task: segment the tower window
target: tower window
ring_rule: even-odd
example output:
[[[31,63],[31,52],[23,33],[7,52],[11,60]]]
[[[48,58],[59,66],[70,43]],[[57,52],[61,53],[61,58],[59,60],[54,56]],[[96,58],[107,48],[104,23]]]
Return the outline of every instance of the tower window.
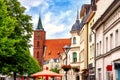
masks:
[[[73,54],[73,62],[77,62],[77,53],[75,51]]]
[[[39,47],[39,41],[37,41],[37,47]]]
[[[76,44],[76,37],[73,37],[73,44]]]
[[[37,58],[39,58],[39,52],[37,52]]]

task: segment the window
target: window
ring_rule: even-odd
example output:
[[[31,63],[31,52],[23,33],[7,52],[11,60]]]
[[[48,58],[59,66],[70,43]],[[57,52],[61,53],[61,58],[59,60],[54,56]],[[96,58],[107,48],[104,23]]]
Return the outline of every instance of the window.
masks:
[[[94,43],[92,46],[92,57],[94,57]]]
[[[51,69],[55,66],[53,66],[53,62],[50,62],[50,67]]]
[[[90,33],[89,38],[89,42],[93,41],[92,40],[92,33]]]
[[[113,34],[110,34],[110,49],[114,48],[113,47]]]
[[[91,0],[91,5],[94,6],[95,4],[95,0]]]
[[[39,47],[39,41],[37,41],[37,47]]]
[[[76,44],[76,37],[73,37],[73,44]]]
[[[106,37],[106,53],[108,50],[108,37]]]
[[[110,77],[111,77],[110,72],[107,72],[107,80],[111,80]]]
[[[94,45],[93,43],[90,47],[90,55],[89,53],[90,58],[93,58],[94,56]]]
[[[100,46],[99,51],[100,49],[100,55],[101,53],[101,40],[100,42]]]
[[[37,58],[39,58],[39,52],[37,52]]]
[[[98,71],[98,80],[101,80],[102,79],[101,76],[102,78],[101,73],[101,68],[99,68]]]
[[[58,63],[56,66],[55,64],[55,68],[59,68],[59,67]]]
[[[92,46],[90,46],[90,54],[89,55],[91,59],[92,57]]]
[[[51,53],[48,53],[48,55],[51,55]]]
[[[115,33],[115,45],[118,46],[118,38],[119,40],[118,32],[118,28]]]
[[[73,54],[73,62],[77,62],[77,53],[75,51]]]
[[[97,43],[97,57],[99,53],[99,43]]]

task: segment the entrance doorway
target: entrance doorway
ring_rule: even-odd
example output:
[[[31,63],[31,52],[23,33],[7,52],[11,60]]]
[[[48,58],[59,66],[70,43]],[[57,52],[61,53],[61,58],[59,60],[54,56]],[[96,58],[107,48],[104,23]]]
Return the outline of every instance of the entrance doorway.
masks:
[[[77,80],[79,80],[79,76],[77,74],[76,79]]]
[[[118,80],[120,80],[120,69],[118,69]]]

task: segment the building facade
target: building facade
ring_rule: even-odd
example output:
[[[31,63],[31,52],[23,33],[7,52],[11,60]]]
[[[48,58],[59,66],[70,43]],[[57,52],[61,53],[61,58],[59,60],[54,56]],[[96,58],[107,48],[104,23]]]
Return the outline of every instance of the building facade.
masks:
[[[80,78],[80,72],[79,74],[80,66],[80,58],[79,60],[80,54],[79,55],[80,51],[80,44],[79,46],[80,38],[79,34],[80,26],[79,16],[79,12],[77,9],[77,15],[75,23],[73,24],[70,32],[71,36],[71,42],[70,49],[71,47],[70,52],[69,50],[67,57],[68,55],[68,64],[70,64],[72,68],[69,72],[70,79],[68,80],[79,80]]]
[[[81,22],[81,29],[79,33],[80,37],[80,71],[81,75],[80,79],[83,80],[87,80],[87,73],[88,59],[88,25],[89,24],[85,23],[85,19],[88,13],[90,8],[90,4],[84,4],[81,9],[80,13],[80,17],[82,21]]]
[[[94,56],[95,51],[94,44],[95,40],[94,39],[94,33],[91,29],[91,28],[94,23],[94,18],[96,10],[96,2],[97,4],[96,0],[91,0],[91,3],[89,4],[83,4],[82,9],[81,7],[80,18],[82,19],[81,23],[82,29],[80,31],[80,54],[81,54],[80,58],[81,62],[80,66],[81,70],[81,79],[83,80],[87,80],[87,79],[91,80],[95,80],[95,56],[94,58],[95,54]]]
[[[97,5],[98,9],[98,13],[102,7],[99,6],[104,6],[104,11],[102,9],[100,14],[97,13],[97,11],[95,17],[97,17],[96,20],[95,24],[92,27],[92,28],[95,32],[96,36],[96,44],[95,42],[96,46],[96,80],[120,80],[120,55],[119,57],[120,49],[120,40],[119,42],[120,36],[119,38],[120,32],[119,33],[120,27],[120,0],[109,0],[107,4],[109,5],[104,5],[105,0],[100,0],[98,4]],[[99,16],[101,17],[98,17]]]

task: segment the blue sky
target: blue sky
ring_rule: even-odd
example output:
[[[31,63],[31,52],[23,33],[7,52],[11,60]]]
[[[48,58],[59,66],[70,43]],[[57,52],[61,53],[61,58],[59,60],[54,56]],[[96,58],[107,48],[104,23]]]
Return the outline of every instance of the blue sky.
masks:
[[[76,19],[77,9],[77,7],[80,12],[81,6],[83,4],[91,3],[90,2],[90,0],[18,0],[21,2],[22,6],[26,7],[27,8],[26,13],[32,16],[32,21],[34,28],[35,29],[37,25],[39,16],[39,14],[41,15],[42,23],[47,35],[46,36],[47,39],[60,38],[66,38],[70,37],[70,33],[69,33],[72,26]]]
[[[20,4],[26,8],[26,9],[25,13],[30,15],[31,17],[32,15],[32,21],[31,21],[33,24],[34,29],[35,29],[38,23],[39,15],[40,15],[42,20],[42,24],[46,32],[46,38],[48,39],[65,38],[70,38],[71,35],[70,32],[72,26],[75,22],[76,21],[77,9],[80,11],[82,5],[85,4],[89,4],[90,2],[90,0],[18,0],[22,3]],[[32,48],[30,49],[31,53],[33,53],[33,49]],[[33,44],[33,37],[31,40],[31,44]]]

